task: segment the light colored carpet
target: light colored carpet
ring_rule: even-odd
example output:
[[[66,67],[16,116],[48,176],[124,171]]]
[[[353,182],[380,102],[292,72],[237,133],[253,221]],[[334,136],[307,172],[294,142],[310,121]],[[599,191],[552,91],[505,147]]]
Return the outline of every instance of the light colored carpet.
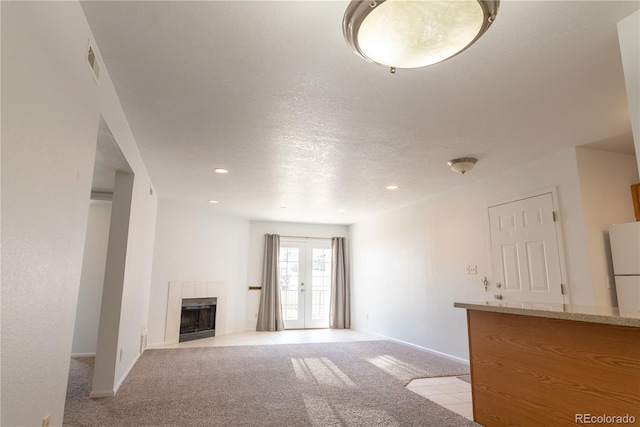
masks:
[[[463,375],[468,374],[468,366],[406,346],[388,341],[367,341],[363,342],[146,350],[114,398],[88,399],[94,362],[91,358],[72,358],[64,422],[68,426],[313,426],[472,426],[476,424],[406,389],[405,385],[413,378]]]

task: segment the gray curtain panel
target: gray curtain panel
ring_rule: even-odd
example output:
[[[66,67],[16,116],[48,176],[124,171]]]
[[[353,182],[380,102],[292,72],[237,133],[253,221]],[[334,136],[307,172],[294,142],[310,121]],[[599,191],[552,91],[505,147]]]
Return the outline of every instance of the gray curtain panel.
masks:
[[[256,331],[277,331],[284,330],[279,283],[280,276],[279,271],[279,260],[280,236],[275,234],[266,234],[263,263],[262,284],[258,318]]]
[[[331,283],[330,312],[330,328],[335,329],[350,329],[350,276],[347,245],[347,239],[343,237],[334,237],[332,240],[332,260]]]

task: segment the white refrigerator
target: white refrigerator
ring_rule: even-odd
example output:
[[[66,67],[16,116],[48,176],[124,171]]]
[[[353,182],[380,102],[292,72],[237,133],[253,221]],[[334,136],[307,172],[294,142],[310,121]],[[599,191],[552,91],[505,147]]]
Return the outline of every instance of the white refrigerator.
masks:
[[[634,223],[616,224],[611,226],[609,232],[616,289],[618,304],[621,314],[629,313],[637,315],[640,311],[640,222],[632,222]]]

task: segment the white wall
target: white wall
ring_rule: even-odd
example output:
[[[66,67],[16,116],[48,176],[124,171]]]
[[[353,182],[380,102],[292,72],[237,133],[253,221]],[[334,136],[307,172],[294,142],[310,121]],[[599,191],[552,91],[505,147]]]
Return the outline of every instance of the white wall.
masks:
[[[61,425],[62,421],[81,268],[99,115],[96,86],[84,62],[84,54],[90,34],[80,6],[76,3],[2,2],[2,176],[2,297],[1,424],[9,426],[41,425],[44,416],[51,414],[51,425]]]
[[[577,157],[581,192],[583,203],[591,270],[594,286],[594,297],[596,305],[617,306],[617,300],[615,296],[615,286],[608,233],[610,224],[631,222],[635,221],[635,217],[630,189],[630,185],[638,182],[638,170],[635,156],[631,155],[584,148],[577,148]]]
[[[355,329],[389,337],[463,359],[468,359],[465,310],[452,308],[455,301],[482,300],[492,297],[493,292],[485,293],[481,280],[485,274],[493,285],[489,251],[487,208],[495,202],[555,187],[558,195],[560,218],[565,246],[566,272],[572,303],[593,304],[593,290],[590,271],[587,267],[589,261],[575,150],[570,149],[468,185],[456,190],[386,214],[352,225],[350,229],[353,259],[352,268],[353,305],[352,322]],[[478,275],[466,275],[465,265],[478,265]]]
[[[111,201],[97,201],[91,200],[89,204],[88,220],[85,241],[81,277],[72,347],[72,355],[79,356],[95,355],[102,297],[102,291],[104,279],[111,211]]]
[[[97,86],[85,60],[88,43],[92,36],[79,2],[2,2],[2,138],[2,332],[1,425],[41,425],[44,416],[51,414],[51,425],[61,425],[63,415],[88,213],[88,205],[100,113],[104,117],[128,162],[136,174],[137,185],[145,188],[145,199],[137,192],[133,200],[132,225],[137,228],[131,232],[132,250],[127,266],[127,286],[136,286],[141,294],[149,293],[150,254],[145,258],[143,252],[150,251],[152,240],[147,228],[154,223],[155,197],[148,195],[150,182],[107,71],[97,50],[97,56],[102,68],[102,75]],[[146,321],[147,301],[143,299],[138,302],[144,320],[135,319],[121,329],[119,341],[126,347],[129,333],[139,338],[141,323]],[[135,359],[133,348],[125,347],[126,357],[118,364],[128,369]],[[125,323],[134,317],[122,315]]]
[[[250,226],[249,245],[248,264],[247,266],[249,286],[261,286],[262,276],[262,268],[264,252],[264,234],[277,234],[284,236],[319,237],[321,238],[344,237],[348,237],[348,227],[344,225],[331,225],[296,223],[275,222],[261,221],[252,221]],[[249,291],[246,296],[245,325],[245,329],[255,331],[257,319],[256,314],[259,308],[260,295],[260,291]]]
[[[618,34],[624,73],[632,130],[634,138],[637,166],[640,173],[640,36],[640,9],[628,17],[618,23]]]
[[[149,346],[158,346],[164,343],[168,290],[169,281],[227,281],[228,296],[227,304],[226,334],[245,330],[244,318],[247,288],[247,260],[249,232],[249,221],[241,218],[217,214],[215,206],[209,205],[205,199],[202,205],[192,205],[161,199],[159,204],[156,228],[156,239],[153,262],[152,284],[148,326],[148,334]]]

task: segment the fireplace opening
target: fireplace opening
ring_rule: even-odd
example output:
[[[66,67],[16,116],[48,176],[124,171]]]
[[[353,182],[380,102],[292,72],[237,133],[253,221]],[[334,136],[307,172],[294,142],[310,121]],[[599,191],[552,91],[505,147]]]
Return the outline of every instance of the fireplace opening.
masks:
[[[192,298],[182,300],[181,318],[180,329],[179,342],[182,342],[215,336],[216,298]]]

